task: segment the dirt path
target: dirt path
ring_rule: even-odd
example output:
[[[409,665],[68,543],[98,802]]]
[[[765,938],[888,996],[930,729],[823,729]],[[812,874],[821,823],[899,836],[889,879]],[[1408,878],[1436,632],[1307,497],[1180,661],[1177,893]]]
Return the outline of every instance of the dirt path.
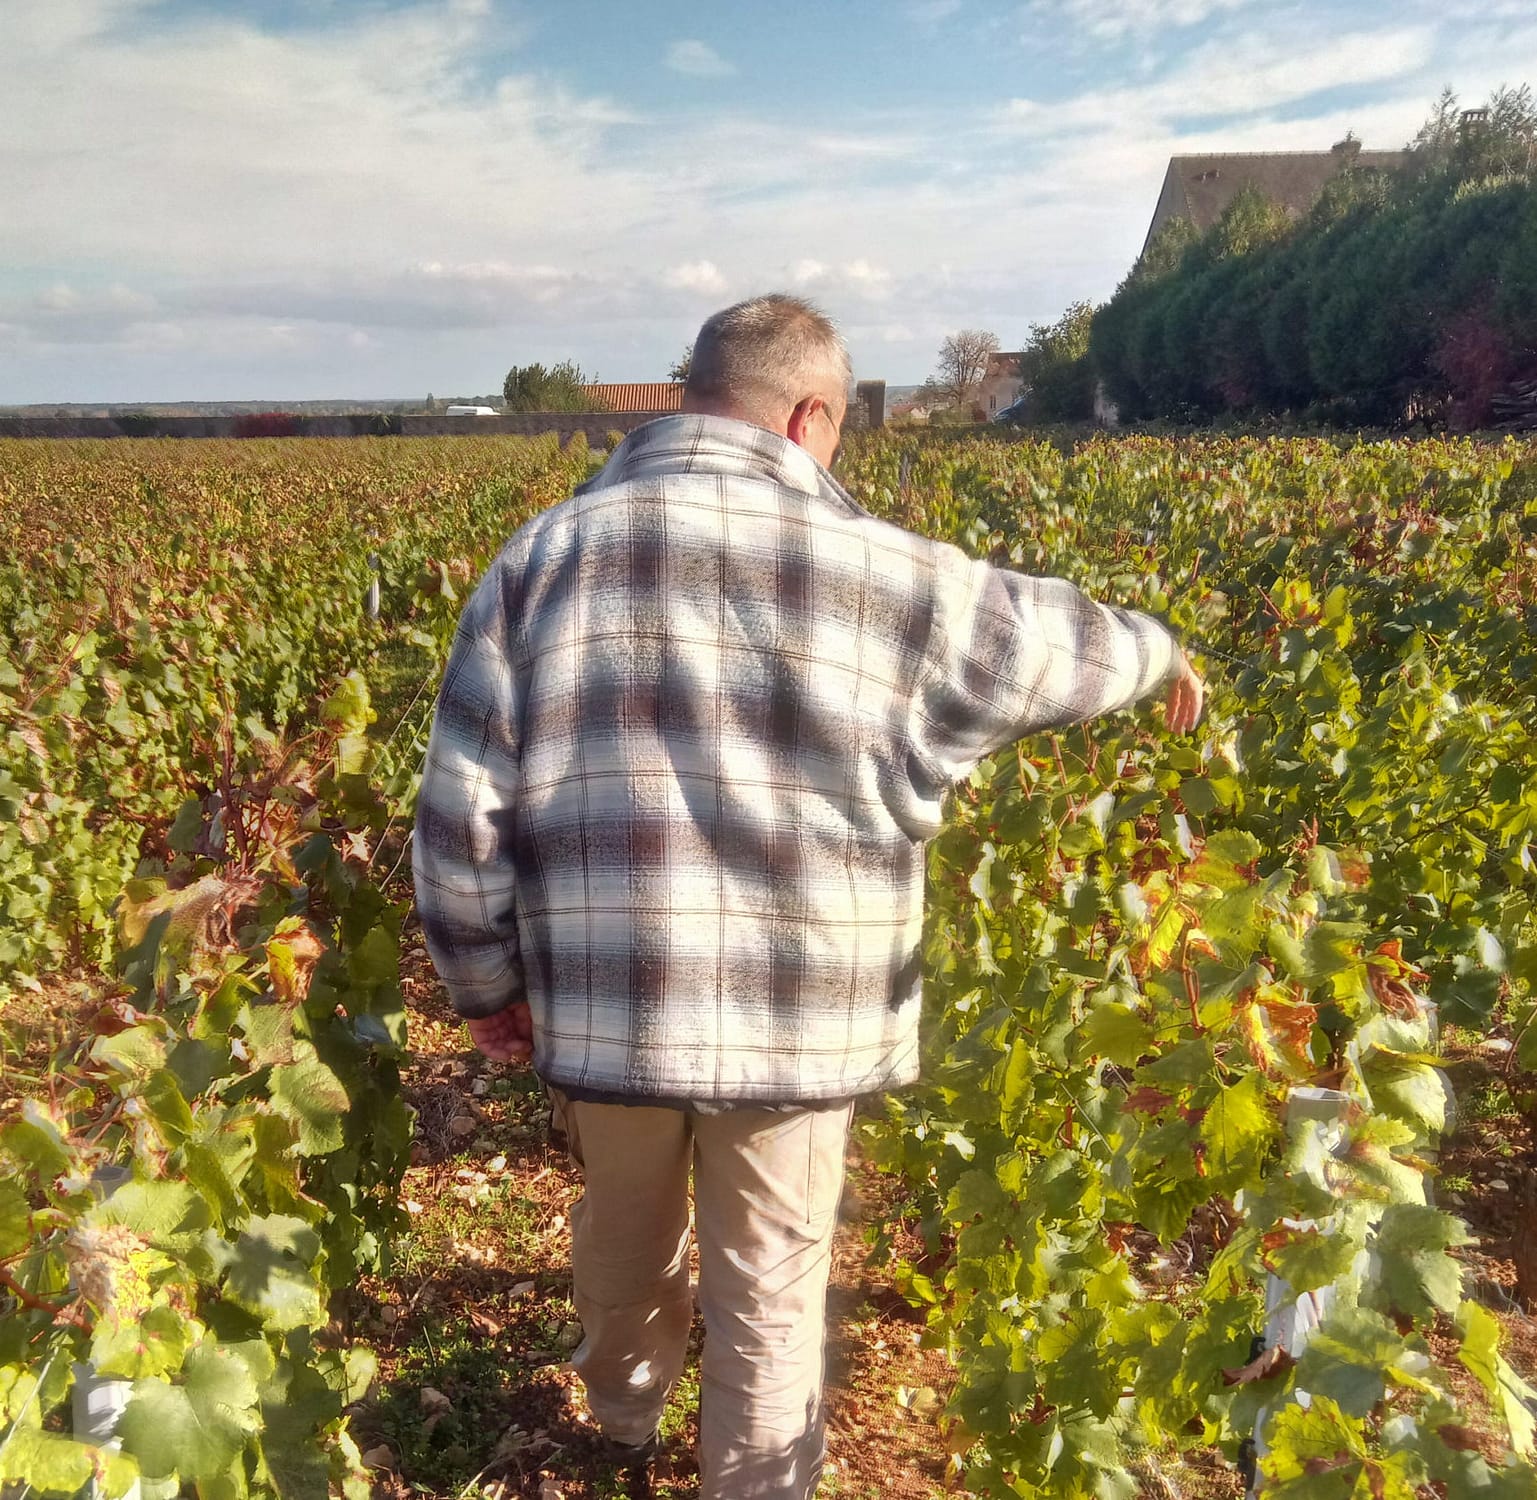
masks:
[[[530,1071],[491,1064],[470,1049],[414,936],[407,940],[403,979],[411,1014],[412,1054],[405,1081],[418,1115],[417,1140],[404,1192],[413,1220],[391,1275],[360,1288],[353,1307],[354,1326],[380,1353],[381,1378],[354,1416],[354,1432],[376,1472],[376,1493],[387,1496],[490,1496],[502,1500],[590,1500],[629,1493],[606,1466],[567,1359],[580,1334],[570,1299],[568,1217],[581,1186],[567,1159],[549,1144],[545,1101]],[[930,1412],[949,1375],[942,1354],[919,1347],[922,1324],[882,1272],[868,1267],[863,1225],[890,1187],[854,1160],[844,1220],[835,1248],[829,1354],[829,1466],[821,1495],[856,1500],[923,1500],[944,1493],[944,1452]],[[689,1367],[663,1426],[666,1452],[653,1493],[661,1500],[694,1494],[699,1326],[697,1318]]]

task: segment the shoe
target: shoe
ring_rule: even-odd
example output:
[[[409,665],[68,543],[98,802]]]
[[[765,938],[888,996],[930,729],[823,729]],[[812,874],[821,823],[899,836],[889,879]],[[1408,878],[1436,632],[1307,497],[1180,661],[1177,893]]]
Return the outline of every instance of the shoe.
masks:
[[[622,1443],[605,1436],[603,1440],[604,1458],[626,1482],[626,1500],[653,1500],[652,1479],[652,1463],[661,1453],[662,1445],[659,1430],[638,1445]]]
[[[620,1465],[633,1465],[649,1463],[660,1454],[662,1445],[659,1428],[639,1444],[633,1444],[620,1442],[604,1435],[603,1446],[605,1456],[610,1462]]]

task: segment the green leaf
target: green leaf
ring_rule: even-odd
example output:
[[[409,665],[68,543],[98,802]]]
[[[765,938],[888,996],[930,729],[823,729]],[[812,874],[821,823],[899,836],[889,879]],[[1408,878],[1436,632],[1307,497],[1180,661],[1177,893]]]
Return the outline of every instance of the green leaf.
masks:
[[[1265,1435],[1268,1450],[1261,1466],[1263,1475],[1277,1486],[1275,1490],[1266,1489],[1265,1494],[1349,1497],[1366,1448],[1358,1424],[1351,1422],[1332,1400],[1320,1394],[1314,1396],[1307,1408],[1291,1402],[1283,1406],[1270,1418]],[[1297,1483],[1312,1480],[1311,1486]]]
[[[31,1213],[27,1196],[14,1182],[0,1180],[0,1260],[8,1259],[21,1253],[33,1240]]]
[[[1437,1136],[1445,1130],[1452,1101],[1450,1087],[1442,1071],[1430,1064],[1373,1049],[1364,1061],[1362,1070],[1379,1112],[1407,1123],[1432,1136]]]
[[[195,1338],[195,1328],[189,1317],[169,1306],[151,1307],[140,1319],[115,1323],[105,1321],[97,1326],[91,1345],[91,1358],[100,1375],[134,1380],[171,1374],[180,1369]]]
[[[1513,1450],[1523,1458],[1532,1459],[1537,1438],[1537,1391],[1513,1370],[1499,1351],[1502,1335],[1499,1323],[1492,1314],[1474,1302],[1465,1301],[1459,1310],[1458,1319],[1463,1335],[1457,1358],[1478,1379],[1507,1425]]]
[[[70,1169],[74,1157],[57,1122],[39,1100],[28,1098],[23,1101],[20,1118],[12,1120],[0,1132],[0,1152],[19,1163],[40,1180],[49,1181]]]
[[[1411,1355],[1407,1345],[1385,1318],[1364,1308],[1347,1308],[1332,1313],[1319,1328],[1314,1330],[1297,1363],[1296,1387],[1328,1398],[1348,1415],[1364,1419],[1385,1397],[1391,1375]]]
[[[1112,1362],[1104,1358],[1099,1342],[1104,1327],[1104,1315],[1096,1309],[1075,1308],[1069,1315],[1053,1325],[1042,1328],[1035,1341],[1035,1353],[1047,1401],[1070,1410],[1085,1407],[1099,1417],[1109,1416],[1120,1401],[1121,1379]]]
[[[354,982],[366,987],[396,984],[399,978],[399,941],[387,927],[382,925],[371,928],[347,955],[348,971]]]
[[[361,672],[353,670],[343,678],[333,693],[321,706],[320,715],[324,723],[346,735],[362,735],[377,716],[373,713],[367,681]]]
[[[1046,1218],[1063,1219],[1075,1218],[1079,1213],[1098,1215],[1102,1202],[1101,1191],[1096,1171],[1090,1162],[1076,1151],[1057,1150],[1036,1164],[1030,1175],[1023,1195],[1029,1208]]]
[[[324,1316],[321,1289],[312,1269],[321,1247],[320,1237],[306,1221],[290,1215],[272,1215],[252,1219],[233,1244],[212,1239],[208,1251],[224,1276],[223,1290],[225,1297],[260,1319],[267,1328],[278,1331],[319,1324]]]
[[[1135,1067],[1152,1045],[1150,1028],[1140,1015],[1129,1006],[1119,1002],[1094,1004],[1086,1017],[1080,1034],[1081,1050],[1090,1056],[1102,1056],[1121,1067]]]
[[[237,1022],[244,1037],[249,1061],[256,1068],[286,1064],[293,1061],[295,1044],[294,1013],[290,1007],[272,1003],[250,1003],[241,1008]]]
[[[1353,1235],[1314,1228],[1275,1231],[1277,1239],[1266,1238],[1265,1264],[1297,1294],[1313,1291],[1337,1281],[1351,1269],[1359,1248],[1357,1240]]]
[[[1260,861],[1262,850],[1257,837],[1246,831],[1228,829],[1214,834],[1208,839],[1199,857],[1189,868],[1186,878],[1196,883],[1214,886],[1225,891],[1235,890],[1249,883],[1248,869]]]
[[[1211,1042],[1205,1038],[1192,1038],[1172,1046],[1153,1062],[1140,1068],[1136,1076],[1139,1083],[1148,1083],[1158,1086],[1192,1086],[1213,1077],[1216,1065]]]
[[[1207,1147],[1207,1166],[1214,1191],[1228,1191],[1259,1178],[1265,1150],[1280,1132],[1280,1120],[1272,1105],[1263,1075],[1251,1071],[1232,1087],[1221,1087],[1207,1108],[1200,1127],[1200,1137]]]
[[[1422,1204],[1400,1203],[1386,1206],[1373,1242],[1379,1267],[1370,1289],[1371,1304],[1390,1314],[1401,1314],[1421,1321],[1438,1311],[1454,1314],[1462,1302],[1462,1268],[1446,1250],[1472,1242],[1462,1222],[1444,1212]]]
[[[137,1458],[144,1473],[152,1477],[178,1476],[182,1481],[214,1480],[227,1472],[261,1424],[257,1403],[260,1383],[272,1373],[272,1354],[263,1342],[221,1345],[210,1336],[187,1355],[181,1385],[150,1378],[135,1382],[132,1398],[118,1426],[126,1450]]]
[[[340,1149],[344,1141],[342,1119],[351,1104],[348,1092],[337,1075],[318,1058],[312,1044],[299,1042],[295,1044],[294,1063],[273,1067],[269,1087],[273,1110],[297,1126],[299,1150],[306,1156],[318,1156]]]
[[[947,1220],[960,1225],[976,1218],[1002,1213],[1009,1201],[992,1174],[975,1168],[961,1175],[950,1192],[945,1209]]]
[[[0,1444],[0,1480],[16,1482],[40,1495],[74,1496],[94,1479],[100,1481],[105,1497],[124,1496],[137,1477],[138,1469],[132,1458],[28,1425],[8,1430]]]
[[[194,796],[181,804],[166,836],[167,845],[174,851],[188,853],[194,850],[203,828],[202,800]]]
[[[208,1206],[189,1183],[174,1180],[150,1181],[135,1180],[121,1186],[86,1215],[86,1222],[94,1227],[122,1223],[156,1248],[182,1255],[196,1244],[211,1222]]]

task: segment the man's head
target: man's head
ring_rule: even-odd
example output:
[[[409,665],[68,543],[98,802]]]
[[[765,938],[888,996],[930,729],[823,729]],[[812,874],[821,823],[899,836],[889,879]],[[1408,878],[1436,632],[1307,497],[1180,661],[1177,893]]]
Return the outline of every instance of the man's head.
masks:
[[[745,301],[714,314],[704,323],[694,344],[683,404],[683,410],[733,417],[786,435],[825,465],[832,463],[845,411],[852,366],[842,340],[831,321],[809,302],[784,294],[772,294]]]

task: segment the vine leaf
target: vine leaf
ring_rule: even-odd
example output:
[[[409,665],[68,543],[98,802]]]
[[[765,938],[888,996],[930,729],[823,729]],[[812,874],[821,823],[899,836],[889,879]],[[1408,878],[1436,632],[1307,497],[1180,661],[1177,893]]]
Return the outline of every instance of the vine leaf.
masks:
[[[188,1354],[179,1385],[156,1379],[138,1380],[118,1428],[126,1450],[135,1456],[145,1474],[153,1478],[177,1476],[184,1481],[211,1481],[228,1472],[249,1439],[260,1428],[259,1383],[270,1375],[275,1364],[271,1351],[263,1340],[221,1345],[210,1337]]]
[[[299,1150],[306,1156],[323,1155],[341,1148],[344,1141],[342,1119],[349,1107],[350,1099],[346,1088],[334,1072],[319,1059],[312,1044],[297,1041],[294,1048],[295,1062],[271,1069],[270,1094],[273,1110],[291,1121],[297,1127]]]
[[[232,1244],[220,1241],[210,1246],[215,1263],[224,1272],[223,1295],[261,1320],[265,1326],[279,1332],[316,1324],[322,1320],[323,1303],[311,1269],[322,1247],[318,1233],[301,1218],[276,1214],[252,1219]]]
[[[1279,1121],[1269,1099],[1262,1073],[1249,1072],[1235,1085],[1219,1088],[1200,1124],[1200,1138],[1207,1146],[1206,1161],[1214,1189],[1220,1191],[1258,1177],[1265,1149],[1279,1131]]]

